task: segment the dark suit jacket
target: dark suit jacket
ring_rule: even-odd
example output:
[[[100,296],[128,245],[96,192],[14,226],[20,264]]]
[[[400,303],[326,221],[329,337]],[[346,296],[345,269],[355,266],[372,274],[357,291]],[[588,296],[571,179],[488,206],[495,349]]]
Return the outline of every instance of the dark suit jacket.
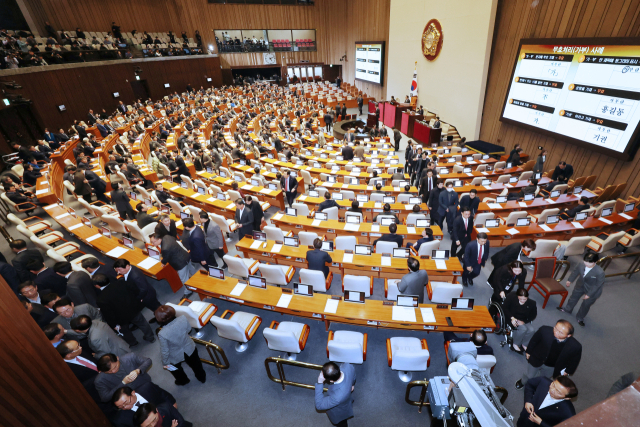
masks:
[[[154,217],[150,215],[145,212],[138,212],[136,216],[137,223],[139,228],[141,228],[141,229],[150,224],[159,221]]]
[[[590,204],[581,205],[579,204],[573,208],[568,210],[565,212],[570,218],[574,218],[577,213],[590,208]]]
[[[99,372],[91,369],[87,367],[72,363],[65,362],[68,367],[70,368],[73,373],[78,379],[86,388],[89,386],[93,387],[93,383]],[[88,348],[86,350],[84,347],[80,356],[97,365],[97,360],[92,356]]]
[[[398,248],[404,247],[403,246],[403,238],[401,235],[388,233],[390,234],[385,234],[380,237],[373,242],[373,246],[375,246],[377,242],[382,241],[396,242],[398,244]]]
[[[556,166],[552,175],[552,181],[556,180],[558,176],[564,176],[565,180],[567,180],[573,175],[574,171],[572,165],[568,164],[567,163],[564,170],[559,167],[561,166]]]
[[[427,201],[429,197],[429,189],[428,191],[429,186],[428,181],[431,180],[431,190],[435,189],[437,187],[436,184],[437,179],[434,175],[430,178],[425,176],[425,177],[421,179],[420,184],[420,194],[424,194]]]
[[[164,264],[168,264],[177,271],[185,267],[190,262],[190,254],[181,247],[174,236],[166,235],[162,238],[161,251],[161,262]]]
[[[87,170],[85,172],[85,176],[88,181],[90,186],[97,192],[102,193],[106,190],[107,186],[106,182],[101,178],[93,171]]]
[[[552,379],[541,376],[529,379],[524,390],[524,399],[525,403],[531,403],[534,407],[534,413],[542,419],[540,426],[545,427],[554,426],[561,423],[576,414],[574,406],[570,400],[564,400],[541,409],[539,409],[548,394]],[[524,407],[517,422],[517,427],[535,427],[539,425],[529,420],[529,413]]]
[[[464,259],[464,267],[472,266],[475,269],[480,267],[484,267],[487,259],[488,259],[490,250],[490,243],[488,239],[483,247],[482,260],[481,265],[478,265],[478,247],[477,240],[468,243],[465,250]]]
[[[42,255],[39,250],[35,249],[27,249],[15,255],[12,261],[12,264],[15,269],[19,279],[21,283],[29,280],[33,280],[35,277],[26,267],[27,262],[32,259],[36,259],[44,263],[44,259]]]
[[[264,217],[264,213],[260,203],[254,201],[253,200],[251,204],[251,209],[253,217],[253,229],[256,230],[260,230],[260,226],[262,218]]]
[[[540,367],[547,358],[552,344],[555,339],[553,332],[553,326],[541,326],[533,335],[525,352],[530,355],[528,362],[534,367]],[[579,364],[581,358],[582,346],[573,336],[566,339],[566,343],[555,364],[553,377],[559,376],[564,368],[569,375],[574,374]]]
[[[97,293],[92,281],[91,276],[87,273],[83,271],[73,271],[67,279],[67,295],[75,305],[89,304],[97,308]]]
[[[504,313],[508,323],[513,316],[515,318],[526,323],[531,323],[537,316],[537,307],[536,303],[533,299],[529,298],[522,306],[519,301],[516,293],[511,293],[507,295],[503,305]]]
[[[243,236],[247,234],[251,235],[253,231],[254,218],[251,210],[246,205],[240,218],[240,210],[236,209],[235,216],[235,222],[240,225],[240,234]]]
[[[210,255],[210,251],[205,238],[204,233],[199,226],[195,226],[195,228],[190,231],[189,238],[189,253],[191,261],[196,264],[201,264],[202,261],[207,261]]]
[[[109,133],[105,126],[100,124],[96,125],[96,126],[102,137],[103,138],[105,138]]]
[[[171,416],[171,411],[167,408],[175,403],[175,398],[169,393],[152,382],[149,382],[135,387],[134,391],[148,401],[160,408],[159,411],[161,415],[168,414]],[[120,410],[113,416],[112,421],[116,427],[138,427],[133,421],[133,419],[135,412],[131,410]]]
[[[18,277],[18,275],[14,267],[4,261],[0,261],[0,276],[5,280],[12,290],[16,293],[19,285],[21,283]]]
[[[115,203],[116,209],[120,212],[124,212],[132,209],[130,203],[130,199],[126,192],[120,188],[119,189],[111,191],[110,195],[112,203]]]
[[[292,193],[296,193],[298,184],[297,179],[291,176],[289,178],[289,192]],[[286,187],[285,183],[286,177],[282,177],[281,182],[281,186],[283,191],[285,191]]]
[[[157,296],[155,288],[151,285],[148,282],[145,275],[135,266],[131,265],[131,269],[125,281],[126,285],[130,287],[134,292],[137,288],[137,298],[143,302],[143,304],[148,301],[157,301]]]
[[[342,152],[341,153],[345,161],[352,160],[353,160],[354,155],[353,148],[349,146],[346,146],[342,148]]]
[[[174,220],[171,220],[170,223],[169,230],[161,223],[160,222],[156,225],[155,229],[155,233],[162,237],[169,235],[175,238],[177,238],[177,230],[176,225]]]
[[[450,192],[445,189],[439,193],[439,202],[438,213],[443,217],[446,213],[446,209],[449,208],[449,211],[456,210],[459,203],[458,196],[455,191]]]
[[[457,336],[455,333],[446,330],[443,334],[444,342],[470,342],[470,337],[465,337],[465,338]],[[485,344],[481,347],[477,347],[477,355],[493,355],[494,353],[493,349],[489,345]]]
[[[467,243],[471,240],[471,235],[473,231],[473,218],[468,218],[467,221],[468,225],[465,229],[464,219],[462,215],[458,215],[455,219],[453,223],[453,241],[460,241],[461,245]]]
[[[459,204],[460,208],[464,207],[465,206],[469,207],[471,211],[471,217],[473,218],[476,213],[477,213],[480,202],[480,198],[476,195],[475,199],[471,199],[469,195],[466,195],[461,198],[460,199]],[[461,208],[458,212],[458,214],[461,214]]]
[[[90,184],[84,182],[85,176],[82,171],[77,171],[74,175],[74,180],[75,192],[77,195],[86,196],[91,195],[92,191],[92,188]],[[87,180],[88,182],[88,177]]]
[[[328,253],[321,250],[314,249],[307,251],[306,258],[308,265],[308,269],[322,271],[325,277],[328,277],[329,272],[329,268],[326,263],[332,264],[332,258]]]
[[[429,194],[428,201],[428,205],[431,211],[438,214],[440,205],[439,200],[439,196],[441,192],[446,191],[435,186],[432,191]]]
[[[320,203],[319,208],[318,206],[318,211],[321,212],[324,210],[328,208],[334,207],[338,207],[339,206],[335,200],[331,199],[327,199]]]
[[[507,263],[497,268],[491,278],[490,283],[494,290],[495,295],[503,291],[507,294],[512,291],[513,291],[516,286],[519,288],[524,288],[526,276],[526,269],[523,269],[523,272],[511,283],[513,277]],[[505,288],[509,287],[509,289]]]
[[[57,317],[57,313],[50,310],[46,307],[40,304],[35,303],[31,303],[32,307],[31,313],[30,313],[32,317],[41,328],[43,328],[50,323]]]
[[[33,282],[38,286],[39,289],[43,289],[47,288],[61,297],[67,294],[67,279],[61,276],[54,272],[53,268],[47,268],[47,269],[38,274]]]
[[[175,160],[176,164],[178,168],[178,174],[181,174],[191,178],[191,176],[188,168],[185,163],[183,158],[181,156],[177,156]]]
[[[133,317],[134,317],[142,310],[143,306],[138,297],[137,289],[127,286],[122,278],[110,284],[102,290],[97,298],[97,305],[100,309],[106,323],[113,328],[117,325],[128,325]]]
[[[491,259],[494,269],[498,268],[511,262],[517,260],[521,250],[522,245],[518,242],[519,243],[513,243],[509,245],[493,255]]]

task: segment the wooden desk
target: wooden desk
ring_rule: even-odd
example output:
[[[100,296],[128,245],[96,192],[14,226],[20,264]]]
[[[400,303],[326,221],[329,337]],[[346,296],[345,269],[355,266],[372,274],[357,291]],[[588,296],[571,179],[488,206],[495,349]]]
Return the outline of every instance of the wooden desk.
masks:
[[[375,216],[383,212],[384,203],[380,203],[376,206],[376,202],[370,201],[365,203],[360,203],[359,206],[362,211],[364,220],[368,222],[372,222]],[[391,206],[391,212],[396,214],[400,220],[406,219],[409,214],[413,213],[412,206],[410,209],[408,204],[394,203],[389,206]],[[300,195],[296,201],[305,203],[310,206],[310,210],[314,210],[326,199],[319,197],[313,197],[306,195]],[[339,214],[340,218],[344,218],[347,211],[351,206],[351,201],[347,200],[335,201],[339,206]],[[421,203],[420,206],[421,209],[419,213],[426,214],[429,212],[429,208],[425,203]]]
[[[440,142],[442,129],[441,128],[435,129],[432,128],[427,125],[420,122],[415,122],[414,127],[414,133],[413,138],[420,143],[429,145]]]
[[[238,183],[239,189],[252,195],[257,197],[261,201],[268,203],[272,206],[275,206],[283,210],[285,209],[283,190],[270,190],[262,186],[254,186],[249,183]],[[196,173],[196,176],[201,178],[208,182],[220,187],[224,192],[233,188],[231,186],[234,181],[233,179],[223,178],[217,175],[203,171]]]
[[[403,258],[391,258],[391,266],[381,266],[381,254],[374,253],[370,256],[353,255],[353,262],[344,262],[344,251],[336,249],[332,252],[328,252],[333,262],[329,269],[335,274],[346,275],[344,274],[361,275],[377,278],[400,279],[408,273],[407,261]],[[236,249],[243,254],[244,258],[250,258],[266,263],[295,266],[297,268],[308,268],[306,255],[310,248],[306,246],[293,247],[283,245],[277,253],[272,251],[275,241],[268,241],[263,243],[263,247],[254,249],[250,246],[255,242],[252,238],[246,236],[236,244]],[[434,260],[414,257],[420,261],[420,269],[428,271],[431,280],[457,283],[457,279],[462,273],[462,266],[458,258],[454,257],[446,261],[447,270],[438,270]]]
[[[582,228],[575,227],[571,221],[562,221],[553,225],[548,225],[553,231],[546,231],[540,227],[537,223],[532,223],[527,227],[509,227],[505,225],[495,228],[490,228],[487,234],[492,246],[507,246],[515,241],[530,238],[542,238],[563,241],[569,240],[573,237],[586,236],[594,236],[602,232],[611,232],[619,230],[622,226],[637,218],[638,210],[634,210],[625,214],[630,218],[626,218],[616,213],[604,219],[611,221],[611,225],[596,218],[590,217],[586,220],[580,222]],[[471,237],[475,239],[478,232],[475,226]],[[512,235],[506,230],[515,229],[519,233]]]
[[[378,328],[422,331],[426,330],[468,332],[481,328],[491,333],[496,326],[484,305],[476,305],[472,311],[441,309],[436,308],[436,304],[420,304],[420,307],[432,307],[437,322],[430,324],[424,324],[420,311],[416,309],[416,322],[399,322],[392,319],[392,306],[383,306],[383,301],[367,299],[364,304],[352,303],[340,301],[336,314],[325,313],[324,309],[329,295],[318,293],[311,297],[293,296],[287,308],[276,307],[282,293],[282,289],[272,286],[262,289],[247,286],[240,296],[231,296],[231,292],[238,283],[238,279],[227,277],[223,280],[213,278],[204,274],[196,273],[186,284],[189,289],[197,292],[201,299],[212,297],[236,303],[242,305],[299,317],[324,321],[327,332],[332,322],[346,324],[368,326]],[[446,317],[450,317],[454,326],[447,326]]]
[[[231,200],[222,201],[214,198],[209,194],[202,195],[190,189],[181,187],[178,184],[162,180],[158,183],[162,183],[164,189],[174,195],[185,199],[185,204],[192,205],[209,212],[221,215],[227,219],[235,220],[235,202]],[[233,231],[235,229],[230,226]]]
[[[414,134],[414,126],[416,120],[423,120],[424,115],[419,115],[412,112],[404,111],[402,113],[401,126],[400,131],[405,134],[410,138],[412,138]]]
[[[279,213],[271,217],[271,222],[284,231],[291,231],[295,234],[301,231],[308,231],[315,232],[320,236],[324,235],[329,240],[333,240],[337,236],[355,236],[360,244],[371,244],[384,234],[389,234],[389,227],[385,226],[379,225],[379,231],[372,231],[373,223],[360,223],[357,231],[345,230],[346,223],[335,220],[319,221],[319,224],[313,226],[314,219],[301,216],[295,217]],[[420,239],[422,234],[423,228],[412,227],[411,231],[407,225],[397,224],[397,234],[403,236],[404,240],[404,244],[409,243],[413,243]],[[442,240],[443,232],[439,227],[435,225],[431,227],[435,239]]]
[[[455,187],[454,190],[458,193],[467,193],[472,189],[476,189],[478,197],[482,199],[489,196],[491,192],[497,194],[506,189],[510,192],[520,191],[523,188],[529,185],[530,181],[520,181],[514,184],[498,184],[494,183],[490,186],[473,186],[466,184],[461,187]],[[544,177],[539,180],[539,186],[547,184],[552,181],[548,178]],[[445,180],[450,179],[447,174],[441,174],[439,178]]]
[[[532,201],[525,202],[509,201],[501,204],[493,203],[491,207],[488,204],[481,202],[478,208],[478,213],[494,212],[497,215],[507,215],[513,211],[526,210],[528,213],[533,214],[541,213],[543,210],[548,209],[558,208],[562,209],[571,207],[578,202],[581,196],[592,198],[597,197],[596,195],[586,190],[585,190],[578,196],[563,194],[557,198],[549,199],[536,198]],[[521,203],[526,204],[526,207],[519,204]],[[497,205],[501,206],[498,209]]]

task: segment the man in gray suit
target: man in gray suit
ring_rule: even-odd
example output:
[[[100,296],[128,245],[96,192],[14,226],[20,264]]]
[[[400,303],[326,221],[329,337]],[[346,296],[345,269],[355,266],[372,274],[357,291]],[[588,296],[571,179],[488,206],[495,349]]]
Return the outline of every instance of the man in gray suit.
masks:
[[[119,183],[112,183],[112,190],[110,194],[111,199],[112,203],[115,203],[118,212],[121,218],[127,219],[127,214],[130,220],[135,220],[135,214],[133,209],[130,204],[130,199],[124,190],[120,189]]]
[[[151,244],[159,248],[161,252],[161,262],[164,267],[168,263],[177,273],[183,285],[188,281],[195,272],[195,269],[191,266],[189,253],[185,249],[173,236],[167,235],[161,237],[157,233],[153,233],[149,237]],[[185,287],[184,295],[189,296],[193,292],[189,292]]]
[[[67,279],[67,296],[75,305],[88,304],[97,307],[97,294],[90,275],[83,271],[72,271],[71,263],[64,261],[62,262],[57,262],[53,268],[57,274]]]
[[[112,353],[120,357],[130,352],[129,345],[121,338],[105,323],[99,320],[93,321],[88,315],[83,315],[71,320],[70,325],[72,330],[79,334],[86,334],[88,340],[89,346],[95,354],[95,357],[101,357],[105,354]]]
[[[592,306],[602,293],[605,280],[605,274],[601,267],[596,264],[598,260],[598,255],[594,253],[588,253],[583,257],[584,262],[579,264],[574,270],[566,282],[566,286],[570,287],[571,283],[576,281],[576,285],[565,307],[556,307],[559,310],[570,314],[581,298],[583,299],[581,306],[576,316],[579,325],[585,327],[584,319]]]
[[[58,316],[52,321],[59,324],[66,330],[66,334],[72,339],[80,340],[85,337],[85,335],[79,334],[72,330],[70,323],[72,319],[76,318],[82,315],[87,315],[93,320],[103,321],[102,315],[99,309],[88,304],[83,304],[76,306],[69,298],[62,298],[55,303],[53,307]]]
[[[125,385],[136,391],[139,387],[152,382],[151,378],[147,372],[151,366],[151,359],[131,353],[119,357],[114,354],[109,353],[102,356],[97,362],[97,368],[100,372],[94,381],[95,386],[98,393],[103,402],[109,401],[117,389]]]
[[[428,282],[428,274],[426,270],[420,270],[420,263],[418,259],[412,257],[408,257],[407,262],[410,272],[403,277],[397,286],[400,293],[406,295],[419,295],[419,303],[424,303],[424,293],[426,285]]]
[[[254,219],[251,210],[246,207],[243,199],[241,197],[235,201],[236,207],[235,218],[235,222],[240,225],[239,236],[239,241],[247,234],[252,236]]]
[[[227,266],[223,259],[224,253],[224,238],[219,226],[211,220],[207,212],[203,211],[200,211],[199,216],[199,221],[205,236],[206,243],[210,250],[208,264],[214,266],[218,265],[215,259],[215,254],[224,262],[221,268],[225,269]]]
[[[339,367],[335,362],[329,362],[324,364],[315,387],[315,405],[317,410],[326,412],[332,424],[342,427],[348,426],[347,420],[354,416],[352,404],[353,400],[350,394],[353,392],[356,379],[356,375],[354,367],[348,363],[344,363]],[[328,390],[326,395],[322,392],[325,385]]]

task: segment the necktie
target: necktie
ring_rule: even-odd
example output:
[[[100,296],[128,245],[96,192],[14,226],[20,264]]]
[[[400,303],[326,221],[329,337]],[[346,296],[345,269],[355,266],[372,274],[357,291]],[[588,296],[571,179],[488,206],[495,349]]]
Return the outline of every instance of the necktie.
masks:
[[[285,179],[285,188],[288,193],[289,190],[289,179]]]
[[[432,189],[432,183],[431,179],[428,179],[428,191],[430,192]]]
[[[465,231],[468,227],[467,219],[464,219],[465,229]]]
[[[79,358],[77,358],[77,361],[82,365],[86,367],[95,371],[97,371],[97,367],[93,364],[89,362]]]
[[[481,244],[479,247],[478,262],[479,266],[481,264],[482,260],[483,247]]]

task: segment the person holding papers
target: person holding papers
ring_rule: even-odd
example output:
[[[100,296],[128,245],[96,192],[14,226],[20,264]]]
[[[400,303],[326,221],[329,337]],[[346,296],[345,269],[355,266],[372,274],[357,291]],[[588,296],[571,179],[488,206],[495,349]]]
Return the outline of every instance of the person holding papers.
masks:
[[[333,262],[331,256],[326,252],[321,250],[323,241],[319,238],[316,238],[313,243],[314,249],[307,251],[306,255],[306,259],[308,263],[308,269],[313,270],[322,271],[326,279],[329,274],[329,268],[327,265],[327,263],[331,264]]]
[[[429,280],[427,270],[420,270],[420,263],[418,259],[411,257],[407,258],[407,264],[409,269],[409,273],[405,275],[397,285],[400,293],[404,295],[418,295],[418,299],[419,303],[424,303],[424,294],[426,285]]]
[[[490,244],[486,233],[482,232],[477,234],[476,242],[469,243],[466,247],[464,256],[463,265],[462,282],[463,286],[473,286],[473,279],[479,275],[489,256]]]
[[[149,236],[150,243],[160,249],[161,253],[161,262],[164,267],[168,263],[177,273],[183,285],[188,281],[195,272],[195,270],[190,263],[190,257],[189,253],[174,237],[169,235],[161,236],[155,233],[154,233]],[[185,298],[191,295],[193,293],[185,288],[183,297]]]

